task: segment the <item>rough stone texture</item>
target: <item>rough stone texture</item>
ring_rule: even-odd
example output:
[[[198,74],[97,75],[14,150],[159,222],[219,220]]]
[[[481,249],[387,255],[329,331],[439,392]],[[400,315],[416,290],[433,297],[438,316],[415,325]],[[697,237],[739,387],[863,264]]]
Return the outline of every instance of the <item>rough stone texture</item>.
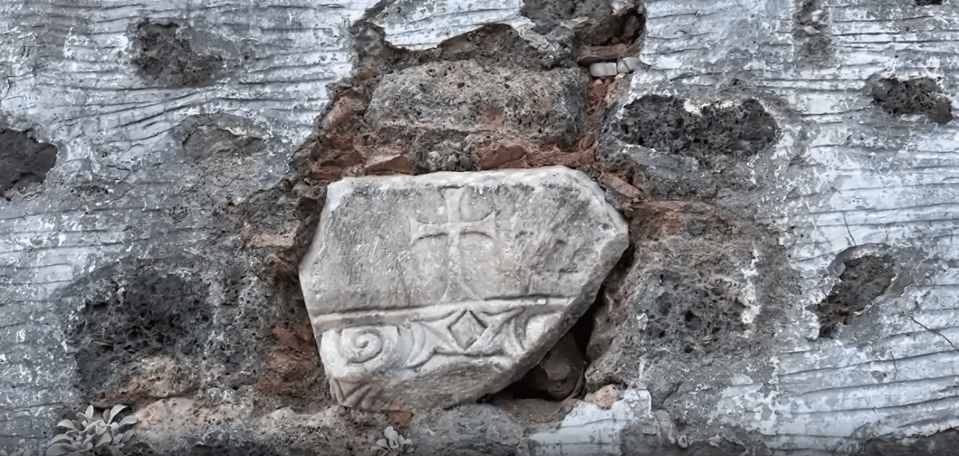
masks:
[[[411,424],[413,430],[409,436],[416,444],[416,454],[452,456],[508,456],[525,454],[521,449],[528,444],[524,439],[525,428],[512,416],[500,408],[489,405],[460,405],[449,410],[437,410],[418,415]]]
[[[3,127],[57,148],[57,161],[42,183],[6,193],[11,200],[0,207],[0,305],[9,326],[0,325],[6,351],[0,352],[0,448],[38,448],[50,439],[58,420],[91,402],[101,408],[120,401],[139,411],[171,398],[189,399],[191,405],[179,414],[166,410],[168,418],[184,425],[147,439],[165,418],[140,423],[137,433],[161,454],[188,454],[193,447],[227,449],[266,445],[281,453],[311,450],[326,454],[348,454],[366,450],[387,424],[367,416],[324,413],[337,407],[331,398],[296,279],[296,264],[310,244],[327,184],[288,162],[311,154],[313,135],[324,137],[345,117],[347,126],[366,105],[339,96],[341,88],[327,85],[362,67],[351,56],[366,56],[357,23],[370,4],[317,5],[293,2],[260,5],[176,2],[135,7],[121,1],[67,6],[45,2],[0,2],[0,115]],[[485,27],[433,51],[414,55],[383,45],[374,67],[388,72],[438,59],[437,55],[546,72],[557,60],[533,48],[507,26]],[[148,48],[168,56],[172,81],[158,82],[133,61],[143,47],[138,25],[178,24],[171,39],[153,41]],[[589,163],[593,155],[586,142],[563,150],[550,146],[540,154],[526,141],[522,165]],[[223,61],[205,84],[181,85],[174,74],[198,56],[219,56]],[[412,160],[399,154],[371,155],[352,174],[410,172]],[[321,416],[305,426],[292,414],[267,432],[255,417],[284,406]],[[182,310],[188,313],[169,327],[139,328]],[[338,177],[341,170],[322,161],[318,175]],[[196,322],[197,334],[184,335],[180,327]],[[377,81],[358,70],[356,81]],[[505,166],[494,153],[490,168]],[[183,350],[186,340],[197,343],[192,351]],[[597,105],[591,105],[591,119],[598,117]],[[170,328],[170,338],[157,333]]]
[[[890,78],[884,78],[876,82],[870,90],[874,103],[890,114],[896,116],[902,115],[925,114],[932,121],[939,124],[945,124],[953,119],[950,101],[942,94],[942,90],[936,82],[928,77],[924,77],[912,80],[901,81],[895,77]]]
[[[597,51],[612,59],[629,56],[638,52],[638,37],[643,32],[642,18],[635,2],[630,0],[610,2],[599,0],[550,2],[506,0],[484,0],[464,3],[453,0],[441,0],[422,5],[415,0],[402,0],[386,5],[373,16],[372,22],[384,29],[386,41],[396,46],[416,50],[421,50],[437,46],[443,41],[491,23],[506,24],[517,30],[520,35],[539,49],[557,55],[570,51],[574,41],[581,46],[576,51],[587,55],[577,60],[581,65],[596,62],[592,55]],[[587,49],[592,46],[609,47],[622,46],[617,50]]]
[[[623,119],[618,125],[617,138],[624,142],[641,146],[661,152],[695,159],[700,167],[713,170],[722,165],[716,162],[726,156],[735,161],[742,161],[764,150],[776,141],[777,133],[776,122],[757,100],[748,99],[737,105],[727,106],[712,104],[693,109],[688,109],[682,99],[654,96],[643,96],[624,107]]]
[[[41,182],[6,192],[0,203],[0,423],[0,449],[37,448],[51,437],[58,419],[99,399],[99,407],[121,400],[137,409],[160,397],[234,386],[255,395],[257,380],[275,373],[259,356],[274,352],[271,330],[295,314],[293,300],[277,307],[270,256],[290,246],[297,228],[296,201],[283,181],[296,148],[314,133],[315,122],[329,101],[327,86],[352,70],[349,27],[373,3],[280,2],[254,5],[242,2],[201,3],[182,1],[133,3],[125,1],[73,2],[0,0],[0,125],[3,142],[26,131],[30,140],[18,139],[13,152],[29,155],[21,171]],[[223,59],[210,79],[188,74],[193,54]],[[163,58],[150,60],[156,79],[136,62],[145,50]],[[156,24],[178,24],[173,37],[156,35]],[[3,184],[16,164],[6,161],[0,164]],[[279,349],[274,359],[295,359],[292,349]],[[184,255],[193,258],[191,265],[163,260]]]
[[[448,406],[502,389],[538,362],[592,303],[600,285],[627,245],[625,221],[604,200],[600,188],[580,172],[558,167],[524,171],[468,173],[437,173],[425,176],[346,179],[328,186],[327,199],[313,246],[301,265],[301,283],[334,398],[343,405],[367,409],[404,409]]]
[[[357,413],[338,406],[325,408],[318,411],[296,411],[289,407],[282,407],[252,416],[249,397],[230,388],[197,395],[192,399],[177,397],[155,401],[137,411],[137,445],[126,454],[139,455],[217,455],[221,454],[278,455],[346,455],[366,454],[377,438],[382,438],[382,430],[390,424],[386,416]]]
[[[6,196],[7,192],[13,192],[24,189],[31,184],[40,184],[45,178],[47,173],[55,164],[57,156],[57,149],[53,145],[38,142],[29,136],[29,132],[22,132],[0,128],[0,170],[0,196],[8,200],[12,198]]]
[[[951,456],[959,453],[959,431],[954,429],[941,432],[924,439],[918,439],[912,438],[899,441],[892,439],[873,439],[866,442],[860,450],[856,452],[854,456],[931,456],[938,455]]]
[[[829,29],[828,13],[823,9],[823,2],[819,0],[798,0],[794,6],[793,22],[794,21],[793,35],[797,48],[797,55],[801,57],[800,65],[812,67],[822,67],[831,64],[835,64]]]
[[[158,84],[165,86],[188,86],[205,84],[211,82],[215,74],[223,65],[223,58],[217,55],[203,56],[194,51],[189,40],[183,38],[179,25],[173,22],[161,23],[154,23],[147,19],[136,25],[134,64],[140,67],[146,76]]]
[[[444,132],[485,133],[495,129],[500,134],[519,136],[535,141],[571,143],[579,137],[585,114],[585,81],[578,69],[559,69],[537,74],[528,70],[518,71],[502,68],[485,68],[471,60],[457,62],[428,64],[386,75],[376,88],[365,117],[385,134],[389,134],[391,130],[426,127]]]
[[[777,120],[780,136],[770,149],[746,161],[756,172],[743,175],[755,189],[745,194],[728,191],[724,184],[711,201],[728,208],[746,203],[756,204],[755,223],[776,233],[797,288],[776,299],[761,299],[760,320],[767,311],[784,315],[741,333],[752,342],[764,327],[773,331],[762,345],[738,357],[746,362],[697,367],[689,379],[657,394],[680,428],[695,442],[717,431],[727,436],[735,428],[750,432],[763,443],[748,443],[781,454],[852,452],[867,438],[924,436],[956,426],[956,340],[959,339],[959,319],[956,312],[955,192],[950,183],[956,173],[956,122],[937,123],[926,111],[888,113],[873,89],[878,81],[897,80],[904,95],[910,90],[903,82],[927,78],[937,83],[911,86],[919,107],[940,96],[954,106],[959,57],[947,50],[958,16],[955,7],[928,5],[918,9],[913,2],[646,1],[646,36],[641,57],[649,68],[634,74],[629,99],[624,104],[647,96],[683,97],[693,109],[718,98],[736,102],[745,95],[758,100]],[[859,254],[889,259],[889,266],[861,283],[879,283],[891,270],[895,275],[887,289],[862,295],[871,301],[860,314],[851,318],[838,339],[819,338],[820,316],[815,311],[837,285],[851,277],[842,278],[846,249],[859,247]],[[824,36],[813,47],[823,52],[810,64],[808,42],[794,42],[796,27],[811,27]],[[755,280],[748,255],[730,267],[736,288]],[[629,377],[638,385],[654,385],[659,371],[649,357],[642,357],[647,374]],[[685,177],[678,166],[656,166],[655,173]],[[675,158],[644,151],[642,158],[676,162]],[[771,271],[759,261],[756,273],[763,276]],[[883,82],[886,94],[897,89]]]
[[[840,325],[849,325],[851,319],[857,317],[872,301],[880,296],[887,290],[895,276],[892,257],[875,255],[867,249],[852,248],[838,255],[837,262],[841,262],[843,270],[839,276],[839,281],[816,309],[820,319],[819,337],[835,337],[840,330]]]
[[[537,454],[528,436],[557,427],[579,402],[497,398],[490,403],[513,416],[466,406],[451,420],[426,420],[442,412],[377,414],[342,409],[330,396],[296,278],[296,265],[311,241],[328,182],[346,175],[567,164],[588,173],[631,222],[631,246],[589,311],[587,394],[622,390],[622,396],[647,394],[659,428],[647,427],[646,415],[620,415],[589,432],[553,432],[553,443],[576,442],[585,454],[947,454],[955,447],[958,281],[955,214],[957,70],[955,1],[919,0],[622,1],[402,1],[372,2],[96,1],[72,2],[0,0],[0,128],[56,148],[56,160],[41,181],[6,192],[0,212],[0,450],[41,449],[63,416],[92,402],[100,407],[127,400],[141,418],[133,454],[363,454],[390,424],[430,451],[455,448],[511,452],[490,442],[526,429],[515,454]],[[395,143],[408,149],[368,148],[380,138],[362,116],[382,76],[429,63],[473,60],[488,69],[525,69],[533,79],[575,68],[639,56],[638,71],[588,84],[582,137],[568,147],[496,139],[473,154],[428,125],[405,130]],[[740,157],[704,152],[707,161],[622,140],[613,135],[632,102],[659,96],[687,112],[663,105],[661,123],[701,119],[695,113],[735,111],[752,99],[774,120],[776,134],[768,147]],[[189,312],[164,335],[134,329],[180,310]],[[492,430],[472,448],[458,422]],[[708,135],[733,134],[732,117],[720,117]],[[134,60],[149,53],[162,68],[151,75]],[[95,373],[77,366],[77,355],[109,370]],[[473,417],[496,419],[497,426],[481,427]],[[829,321],[836,323],[832,338],[819,335]],[[124,306],[126,298],[157,309]],[[177,330],[196,322],[197,335]],[[75,347],[81,339],[108,345]],[[706,133],[673,126],[680,135]],[[852,264],[855,257],[882,261]]]
[[[466,171],[504,167],[523,167],[536,160],[539,151],[575,145],[582,136],[586,117],[586,78],[578,68],[563,68],[548,70],[503,67],[471,59],[448,62],[427,63],[384,75],[374,90],[363,118],[370,126],[373,139],[364,142],[374,156],[399,152],[411,156],[414,172]]]
[[[438,47],[420,51],[393,48],[386,40],[381,30],[363,21],[354,30],[359,61],[355,76],[338,88],[338,97],[321,123],[322,130],[309,156],[301,163],[313,189],[339,177],[369,174],[422,173],[441,171],[465,171],[559,165],[581,169],[594,161],[595,126],[607,101],[585,87],[587,75],[566,57],[537,49],[506,25],[489,25],[441,43]],[[489,78],[477,78],[477,74],[487,74]]]

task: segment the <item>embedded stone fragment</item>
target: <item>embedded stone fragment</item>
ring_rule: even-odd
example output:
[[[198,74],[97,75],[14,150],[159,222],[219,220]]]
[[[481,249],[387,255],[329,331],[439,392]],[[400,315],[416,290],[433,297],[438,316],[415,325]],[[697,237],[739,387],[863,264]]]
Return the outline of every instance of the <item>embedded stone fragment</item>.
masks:
[[[627,224],[604,199],[602,190],[583,173],[555,166],[530,170],[465,173],[437,173],[414,177],[404,176],[349,178],[330,185],[315,240],[300,267],[301,285],[333,396],[341,405],[376,410],[446,407],[502,389],[536,364],[593,302],[601,283],[627,246]]]
[[[559,68],[547,71],[538,71],[502,68],[485,68],[474,60],[451,62],[433,62],[385,75],[375,90],[365,117],[381,134],[412,129],[442,132],[446,136],[456,133],[519,136],[538,141],[559,141],[571,144],[578,140],[586,114],[585,77],[578,68]]]
[[[617,63],[613,62],[598,62],[590,65],[590,75],[594,77],[606,77],[615,76],[618,72],[618,68]]]

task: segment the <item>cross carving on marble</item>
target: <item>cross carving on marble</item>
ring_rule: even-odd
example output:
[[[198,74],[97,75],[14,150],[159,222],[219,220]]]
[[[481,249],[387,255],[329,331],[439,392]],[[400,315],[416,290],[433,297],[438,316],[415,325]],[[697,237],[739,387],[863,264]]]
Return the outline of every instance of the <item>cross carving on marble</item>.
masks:
[[[444,197],[447,222],[443,223],[422,223],[410,217],[411,231],[411,245],[424,238],[436,236],[448,236],[447,246],[449,251],[449,271],[451,276],[448,281],[440,302],[447,302],[460,296],[451,295],[451,287],[458,286],[468,298],[476,298],[475,293],[466,286],[463,277],[463,254],[461,244],[463,237],[468,234],[478,234],[495,239],[495,210],[481,220],[471,221],[463,221],[463,212],[469,214],[469,209],[462,206],[463,196],[468,189],[461,187],[444,190]]]

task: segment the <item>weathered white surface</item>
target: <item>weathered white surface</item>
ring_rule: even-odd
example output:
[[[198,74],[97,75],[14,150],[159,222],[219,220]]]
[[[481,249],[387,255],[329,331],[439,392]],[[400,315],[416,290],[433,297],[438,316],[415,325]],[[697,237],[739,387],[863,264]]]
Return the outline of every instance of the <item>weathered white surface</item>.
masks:
[[[807,66],[793,35],[795,3],[781,0],[703,2],[695,0],[646,1],[648,34],[641,59],[653,68],[634,75],[630,95],[669,94],[696,99],[723,95],[715,89],[731,89],[732,78],[737,78],[761,96],[784,101],[788,111],[779,115],[783,133],[775,153],[784,163],[773,175],[757,176],[770,190],[761,203],[768,222],[780,228],[793,265],[802,275],[803,301],[797,303],[792,325],[782,330],[781,353],[769,360],[776,367],[772,379],[742,377],[727,389],[713,416],[714,423],[744,427],[767,436],[771,447],[783,450],[832,450],[853,448],[852,439],[929,434],[959,425],[959,351],[959,282],[956,209],[959,154],[959,129],[955,120],[939,126],[918,115],[894,119],[871,102],[866,79],[895,75],[905,79],[924,75],[938,79],[956,112],[959,60],[954,43],[959,14],[954,3],[916,8],[913,1],[821,1],[822,18],[829,23],[826,65]],[[871,243],[884,244],[916,260],[901,267],[912,276],[902,291],[872,303],[878,316],[869,339],[815,340],[817,323],[809,308],[820,302],[837,276],[828,267],[842,250]],[[790,168],[786,163],[792,155],[800,156],[804,166]]]
[[[71,2],[0,0],[0,120],[12,128],[31,129],[36,138],[59,147],[57,162],[36,194],[9,202],[0,199],[0,342],[0,445],[22,438],[36,438],[53,429],[61,406],[76,406],[72,361],[65,351],[62,303],[50,300],[58,289],[125,255],[149,256],[167,248],[189,251],[217,236],[207,226],[216,220],[214,204],[193,205],[188,195],[210,179],[218,180],[216,203],[239,203],[256,191],[272,185],[287,170],[290,154],[312,133],[315,120],[328,101],[327,86],[352,70],[349,27],[374,1],[317,2],[293,0],[272,2],[112,1]],[[164,88],[142,78],[132,60],[132,36],[137,23],[148,18],[155,21],[172,20],[206,37],[198,42],[218,42],[236,54],[225,56],[243,64],[205,86]],[[260,133],[267,146],[253,156],[232,157],[214,167],[214,175],[184,159],[172,132],[184,119],[197,114],[230,114],[247,123],[233,126],[237,134]],[[207,213],[171,225],[167,217],[174,211]],[[86,191],[103,192],[94,203],[84,199]]]
[[[529,39],[531,35],[536,35],[530,30],[534,24],[527,18],[518,14],[523,5],[523,0],[484,0],[465,2],[454,0],[441,0],[430,2],[424,2],[413,0],[401,0],[387,7],[373,18],[373,22],[382,27],[388,41],[395,46],[418,50],[434,47],[444,40],[475,30],[487,24],[507,24],[512,26]]]
[[[272,155],[283,153],[281,157],[263,160],[268,166],[256,177],[268,184],[287,167],[285,161],[293,147],[308,137],[317,116],[328,101],[326,86],[351,71],[348,23],[359,18],[372,1],[317,5],[305,1],[250,5],[226,2],[195,9],[186,0],[161,3],[147,2],[102,1],[93,6],[67,8],[51,2],[45,6],[9,1],[0,2],[0,38],[5,44],[0,51],[1,70],[9,87],[0,101],[0,115],[18,125],[37,130],[39,138],[60,146],[59,164],[69,163],[68,169],[58,166],[58,174],[65,175],[83,168],[128,168],[150,160],[137,154],[166,144],[170,130],[189,115],[225,112],[269,125],[273,139],[284,146],[271,148]],[[210,53],[241,61],[239,70],[199,87],[164,88],[144,80],[133,62],[133,28],[142,19],[171,20],[193,31],[195,50],[202,52],[203,42],[227,42]]]
[[[437,173],[415,177],[373,177],[346,179],[330,185],[314,244],[301,265],[301,285],[334,397],[343,405],[368,409],[400,409],[448,406],[500,390],[539,361],[593,301],[602,281],[627,247],[627,227],[621,216],[604,201],[602,190],[583,173],[561,167],[526,170],[470,173]]]
[[[535,433],[528,437],[531,442],[531,453],[536,456],[595,455],[622,455],[622,432],[628,428],[648,434],[666,434],[668,430],[662,427],[651,409],[651,399],[647,390],[629,389],[623,393],[622,398],[613,403],[608,410],[588,402],[581,402],[568,414],[557,428]]]
[[[863,91],[866,79],[878,74],[939,77],[947,95],[957,107],[956,4],[916,8],[913,1],[822,1],[834,63],[826,67],[804,66],[793,39],[794,2],[662,0],[646,2],[647,34],[642,60],[653,69],[634,74],[631,96],[653,93],[707,98],[736,75],[763,94],[780,98],[791,111],[777,113],[784,131],[776,152],[784,161],[778,172],[759,177],[775,188],[764,201],[763,212],[788,235],[782,240],[804,278],[804,302],[797,302],[793,325],[784,330],[780,355],[770,360],[776,368],[773,379],[736,375],[712,421],[767,434],[769,443],[782,451],[843,448],[855,437],[917,435],[957,425],[956,350],[959,293],[955,206],[959,133],[954,122],[936,126],[919,117],[893,119],[873,106]],[[70,370],[64,363],[61,315],[50,298],[57,289],[124,254],[146,255],[162,248],[190,250],[217,237],[203,225],[213,216],[202,206],[183,224],[171,226],[163,218],[185,201],[175,195],[196,181],[181,182],[185,167],[170,161],[163,131],[191,114],[230,111],[272,131],[276,140],[290,144],[305,136],[326,98],[325,86],[350,69],[345,27],[373,2],[340,2],[340,8],[296,1],[252,5],[236,2],[89,2],[83,6],[0,0],[0,116],[59,146],[61,156],[43,188],[47,195],[0,205],[0,302],[7,322],[0,326],[0,385],[6,394],[0,394],[1,436],[38,438],[56,422],[55,407],[75,404]],[[928,267],[898,295],[874,304],[883,307],[875,338],[858,345],[843,341],[815,341],[816,320],[804,308],[821,301],[835,276],[827,267],[843,248],[878,241],[903,250],[912,249]],[[250,38],[253,48],[263,47],[248,74],[200,88],[151,88],[135,76],[126,52],[130,26],[145,17],[175,19],[185,24],[211,25],[215,34]],[[428,46],[450,35],[443,14],[406,27],[384,23],[393,43]],[[457,27],[470,31],[495,17],[515,21],[518,2],[491,2],[448,17],[464,21]],[[250,189],[272,181],[287,158],[274,147],[246,164],[274,171],[237,176]],[[109,193],[96,204],[70,198],[70,191],[96,183]],[[800,150],[807,166],[788,169],[787,160]],[[232,25],[220,17],[236,14]]]
[[[615,62],[598,62],[590,65],[590,75],[594,77],[604,77],[615,76],[618,72],[618,64]]]

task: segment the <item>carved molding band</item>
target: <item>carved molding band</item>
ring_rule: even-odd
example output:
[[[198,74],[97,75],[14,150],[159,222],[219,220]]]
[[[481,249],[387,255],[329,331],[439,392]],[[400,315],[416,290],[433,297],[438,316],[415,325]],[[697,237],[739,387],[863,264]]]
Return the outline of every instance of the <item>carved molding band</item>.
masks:
[[[525,170],[472,173],[434,173],[429,175],[351,178],[330,184],[315,241],[300,267],[302,288],[333,396],[343,405],[372,409],[407,407],[445,407],[501,389],[539,361],[594,300],[601,283],[628,244],[626,223],[605,201],[602,190],[583,173],[560,167]]]

